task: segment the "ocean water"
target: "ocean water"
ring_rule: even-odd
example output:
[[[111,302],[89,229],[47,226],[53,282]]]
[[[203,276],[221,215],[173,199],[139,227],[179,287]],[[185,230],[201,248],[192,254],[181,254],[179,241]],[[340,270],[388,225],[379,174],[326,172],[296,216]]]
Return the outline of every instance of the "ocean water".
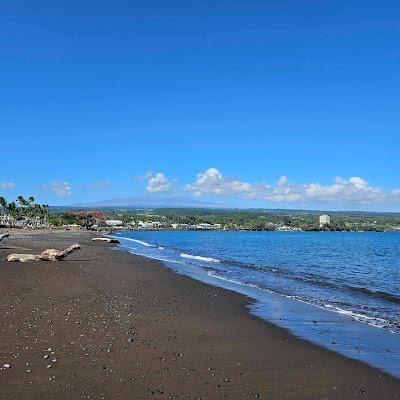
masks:
[[[254,300],[249,310],[258,316],[288,329],[297,335],[351,357],[365,361],[400,378],[400,233],[294,232],[186,231],[140,231],[116,233],[123,247],[134,253],[163,261],[176,272],[190,276],[201,281],[245,294]]]

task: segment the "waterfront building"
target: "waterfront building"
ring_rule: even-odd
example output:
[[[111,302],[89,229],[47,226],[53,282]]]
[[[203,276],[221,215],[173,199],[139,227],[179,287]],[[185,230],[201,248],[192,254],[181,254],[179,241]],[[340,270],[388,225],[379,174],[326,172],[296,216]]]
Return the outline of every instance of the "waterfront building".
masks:
[[[330,225],[331,221],[331,217],[329,215],[325,214],[319,216],[319,226],[322,227],[328,225]]]
[[[123,224],[124,223],[120,220],[106,220],[106,225],[111,226],[119,226]]]

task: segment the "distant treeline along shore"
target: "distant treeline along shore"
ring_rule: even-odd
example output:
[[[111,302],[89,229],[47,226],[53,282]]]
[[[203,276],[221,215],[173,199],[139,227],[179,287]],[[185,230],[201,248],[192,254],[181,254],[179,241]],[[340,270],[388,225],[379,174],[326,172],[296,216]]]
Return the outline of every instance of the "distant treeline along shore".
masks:
[[[14,201],[8,202],[4,197],[0,197],[0,226],[14,228],[53,228],[103,230],[107,231],[114,230],[241,230],[272,231],[355,231],[400,232],[400,214],[392,213],[378,213],[342,212],[324,213],[312,211],[284,210],[251,210],[180,208],[139,209],[87,209],[81,210],[53,209],[48,206],[36,203],[33,197],[25,198],[20,196]]]

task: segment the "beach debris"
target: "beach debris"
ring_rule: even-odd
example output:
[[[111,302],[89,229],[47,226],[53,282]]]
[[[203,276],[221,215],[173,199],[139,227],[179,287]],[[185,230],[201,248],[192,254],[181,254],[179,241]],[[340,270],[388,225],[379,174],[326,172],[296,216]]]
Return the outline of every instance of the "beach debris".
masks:
[[[3,365],[3,368],[9,369],[10,367],[11,369],[11,365],[6,363],[6,364]]]
[[[47,249],[38,255],[28,254],[19,254],[15,253],[11,254],[7,257],[7,261],[12,262],[20,262],[43,261],[60,261],[68,255],[80,249],[82,247],[78,244],[74,244],[64,250]]]
[[[103,241],[109,243],[120,243],[120,241],[116,239],[112,238],[104,237],[95,237],[97,238],[92,238],[92,241]]]
[[[31,254],[22,254],[12,253],[14,254],[10,254],[7,258],[7,261],[12,262],[18,261],[21,262],[29,262],[38,260],[38,257],[40,256],[36,256]]]
[[[58,261],[63,259],[64,258],[68,255],[80,249],[82,247],[78,244],[75,244],[70,246],[64,250],[63,251],[54,249],[48,249],[41,253],[40,256],[40,260]]]
[[[4,239],[8,237],[9,237],[9,233],[3,233],[5,234],[0,234],[0,242]]]

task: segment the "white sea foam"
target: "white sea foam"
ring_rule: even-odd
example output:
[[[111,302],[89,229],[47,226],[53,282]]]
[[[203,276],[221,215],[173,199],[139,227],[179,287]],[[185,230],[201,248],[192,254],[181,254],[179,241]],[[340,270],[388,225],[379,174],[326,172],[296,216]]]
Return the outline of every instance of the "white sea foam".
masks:
[[[285,297],[290,297],[266,288],[262,288],[258,286],[257,285],[230,278],[223,277],[216,274],[212,272],[208,272],[207,275],[213,278],[215,278],[226,282],[233,283],[238,285],[245,286],[259,290],[264,292],[271,293]]]
[[[149,258],[167,263],[179,264],[183,264],[184,262],[182,261],[171,259],[160,257],[158,257],[154,255],[150,256],[146,254],[144,254],[138,253],[133,250],[129,250],[129,251],[131,254],[145,257],[149,257]]]
[[[184,258],[193,259],[201,261],[218,263],[221,261],[217,259],[216,258],[206,257],[196,255],[192,255],[184,253],[181,253],[180,256]]]
[[[296,296],[289,295],[281,293],[265,288],[260,288],[259,286],[241,281],[235,279],[222,277],[211,272],[207,273],[210,277],[214,278],[231,283],[257,289],[263,291],[284,297],[291,299],[322,309],[347,316],[357,321],[365,323],[369,325],[377,328],[381,328],[387,325],[388,321],[382,318],[376,317],[370,317],[365,315],[342,309],[338,307],[333,306],[329,304],[319,305]]]
[[[119,237],[117,238],[125,240],[135,242],[147,247],[155,247],[155,245],[152,245],[144,241],[130,238],[123,237]]]
[[[373,317],[342,309],[325,303],[325,307],[335,312],[340,314],[349,316],[358,321],[365,322],[376,327],[382,327],[382,323],[384,325],[388,324],[388,321],[382,318],[377,317]]]

